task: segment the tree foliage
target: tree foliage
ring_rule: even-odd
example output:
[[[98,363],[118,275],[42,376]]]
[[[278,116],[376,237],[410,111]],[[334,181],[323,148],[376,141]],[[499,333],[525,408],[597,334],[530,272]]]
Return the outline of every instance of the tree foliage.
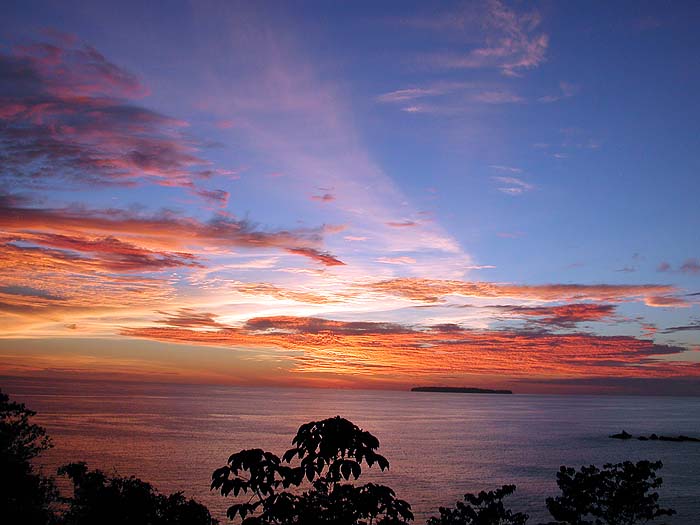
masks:
[[[167,496],[160,494],[148,483],[134,477],[109,477],[99,470],[89,471],[85,463],[70,463],[58,469],[59,474],[68,476],[74,485],[73,497],[67,500],[68,507],[62,518],[62,524],[69,525],[212,525],[218,523],[211,516],[207,508],[194,500],[185,498],[181,492]]]
[[[258,449],[243,450],[230,456],[226,465],[213,472],[211,486],[225,496],[232,494],[240,500],[228,509],[227,515],[231,520],[240,517],[242,525],[315,525],[327,524],[348,525],[393,525],[404,524],[413,519],[409,504],[397,498],[392,488],[376,484],[357,485],[347,482],[359,479],[364,465],[371,467],[376,464],[382,471],[390,467],[386,458],[376,452],[379,446],[378,439],[345,419],[338,416],[320,421],[311,422],[300,427],[292,442],[293,447],[280,458],[275,454]]]
[[[59,495],[52,480],[35,471],[31,461],[50,447],[51,443],[44,428],[31,422],[36,413],[26,408],[24,404],[11,401],[8,396],[0,391],[0,515],[6,523],[20,523],[30,525],[41,525],[53,523],[55,519],[53,506]]]
[[[557,482],[562,494],[555,498],[548,498],[546,502],[548,510],[557,522],[572,525],[630,525],[651,521],[661,517],[675,514],[674,510],[661,507],[658,502],[659,494],[653,490],[660,487],[663,480],[655,472],[663,466],[661,462],[640,461],[636,463],[626,461],[618,464],[605,464],[602,470],[593,465],[581,467],[578,472],[574,468],[562,466],[557,475]]]
[[[481,491],[477,496],[469,493],[464,495],[464,502],[457,501],[454,508],[439,507],[440,516],[428,518],[427,525],[525,525],[529,515],[521,513],[513,513],[510,509],[506,509],[502,501],[504,497],[512,494],[516,489],[515,485],[505,485],[498,489],[489,492]]]

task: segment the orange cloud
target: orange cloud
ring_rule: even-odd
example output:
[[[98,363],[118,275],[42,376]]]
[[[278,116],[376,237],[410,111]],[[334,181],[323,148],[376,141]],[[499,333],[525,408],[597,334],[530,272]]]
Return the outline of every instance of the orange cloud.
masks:
[[[290,300],[302,303],[313,304],[324,304],[338,302],[341,298],[322,295],[317,293],[307,292],[282,288],[269,283],[240,283],[234,287],[239,292],[251,295],[260,295],[267,296],[282,300]]]
[[[655,344],[651,341],[627,336],[600,336],[580,333],[556,334],[543,331],[493,330],[468,330],[455,325],[441,325],[419,329],[392,323],[362,322],[348,322],[318,318],[288,317],[252,318],[242,325],[212,330],[193,330],[176,327],[129,328],[123,331],[123,335],[178,343],[255,348],[275,348],[296,353],[279,357],[294,361],[294,373],[323,373],[353,377],[360,381],[380,380],[406,383],[419,378],[438,377],[453,383],[468,375],[499,376],[502,380],[524,378],[637,377],[675,377],[700,376],[700,363],[678,360],[664,361],[666,355],[683,355],[686,348]]]
[[[192,218],[177,216],[171,212],[148,216],[122,210],[112,209],[94,210],[78,207],[42,209],[25,205],[12,196],[0,196],[0,231],[6,232],[6,236],[19,235],[34,235],[35,240],[58,243],[62,235],[64,244],[71,242],[75,248],[81,242],[76,239],[69,241],[68,236],[84,235],[97,236],[101,235],[126,237],[150,248],[165,248],[170,249],[187,246],[222,248],[229,248],[235,246],[253,248],[275,248],[307,257],[327,265],[344,264],[331,255],[321,251],[317,247],[322,241],[322,229],[263,231],[256,229],[250,222],[218,215],[206,223]],[[117,239],[112,239],[112,243],[126,246]]]
[[[415,278],[400,278],[376,282],[367,286],[370,290],[421,302],[432,303],[440,302],[446,295],[459,295],[467,297],[488,298],[496,298],[505,297],[530,300],[551,301],[585,300],[619,302],[641,297],[651,306],[658,306],[667,300],[661,297],[676,292],[674,286],[653,284],[633,285],[617,285],[599,284],[595,285],[567,284],[525,285],[449,280],[438,280]],[[676,306],[684,304],[682,299],[669,297],[668,302]]]
[[[537,318],[539,323],[555,326],[564,327],[572,327],[581,322],[590,321],[601,321],[610,318],[615,312],[615,305],[607,304],[578,303],[553,306],[534,307],[520,306],[507,306],[499,307],[514,315]]]

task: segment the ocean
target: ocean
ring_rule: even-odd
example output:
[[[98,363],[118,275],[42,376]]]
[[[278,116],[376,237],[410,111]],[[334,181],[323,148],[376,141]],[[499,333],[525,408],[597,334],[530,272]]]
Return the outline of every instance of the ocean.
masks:
[[[544,498],[557,495],[556,474],[560,465],[576,466],[645,459],[663,461],[661,503],[676,509],[678,514],[665,522],[675,525],[700,523],[700,443],[683,443],[610,439],[607,435],[624,430],[633,434],[700,435],[700,398],[619,396],[501,395],[344,390],[260,388],[67,381],[2,378],[0,388],[38,413],[34,421],[46,427],[56,446],[42,457],[42,468],[46,474],[65,462],[81,460],[104,471],[136,476],[155,485],[163,493],[182,491],[207,505],[215,516],[226,524],[225,509],[233,502],[209,490],[211,472],[224,464],[230,454],[245,448],[264,448],[280,455],[289,448],[299,424],[341,414],[380,439],[380,451],[390,462],[389,472],[365,468],[360,480],[389,484],[401,498],[411,502],[418,525],[441,506],[450,506],[465,493],[496,488],[504,484],[517,484],[517,492],[506,500],[511,509],[528,513],[532,524],[549,519]]]

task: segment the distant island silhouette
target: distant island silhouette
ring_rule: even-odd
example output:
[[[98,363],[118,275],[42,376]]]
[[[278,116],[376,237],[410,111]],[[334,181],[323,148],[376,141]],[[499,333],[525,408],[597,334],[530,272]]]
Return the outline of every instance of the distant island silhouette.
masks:
[[[642,441],[655,441],[688,442],[700,442],[700,438],[686,436],[684,435],[672,436],[658,435],[654,433],[649,436],[639,436],[635,439]],[[614,439],[629,440],[635,437],[624,430],[620,433],[610,435],[609,437]]]
[[[411,388],[411,392],[437,392],[456,393],[479,394],[514,394],[511,390],[486,389],[473,387],[458,387],[436,386],[421,386]]]

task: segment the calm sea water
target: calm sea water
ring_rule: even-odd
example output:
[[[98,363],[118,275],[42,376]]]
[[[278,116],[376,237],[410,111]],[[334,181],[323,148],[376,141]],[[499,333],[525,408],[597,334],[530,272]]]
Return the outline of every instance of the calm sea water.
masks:
[[[618,441],[606,436],[624,429],[634,434],[658,433],[700,435],[700,398],[584,396],[482,395],[372,391],[343,391],[300,389],[266,389],[200,386],[134,385],[121,383],[63,382],[3,379],[0,387],[38,412],[37,421],[48,429],[56,446],[43,458],[46,472],[69,460],[83,460],[97,468],[150,481],[163,492],[183,491],[203,502],[225,523],[225,510],[230,501],[209,491],[210,474],[232,453],[244,448],[260,447],[282,454],[288,447],[300,423],[341,414],[378,437],[391,466],[389,473],[366,471],[361,480],[384,482],[412,504],[419,524],[441,505],[451,505],[464,494],[515,482],[518,491],[510,499],[511,508],[531,514],[530,524],[548,518],[544,504],[545,496],[557,494],[555,475],[560,465],[576,466],[643,459],[664,461],[662,503],[679,511],[670,523],[680,525],[700,523],[700,443]]]

